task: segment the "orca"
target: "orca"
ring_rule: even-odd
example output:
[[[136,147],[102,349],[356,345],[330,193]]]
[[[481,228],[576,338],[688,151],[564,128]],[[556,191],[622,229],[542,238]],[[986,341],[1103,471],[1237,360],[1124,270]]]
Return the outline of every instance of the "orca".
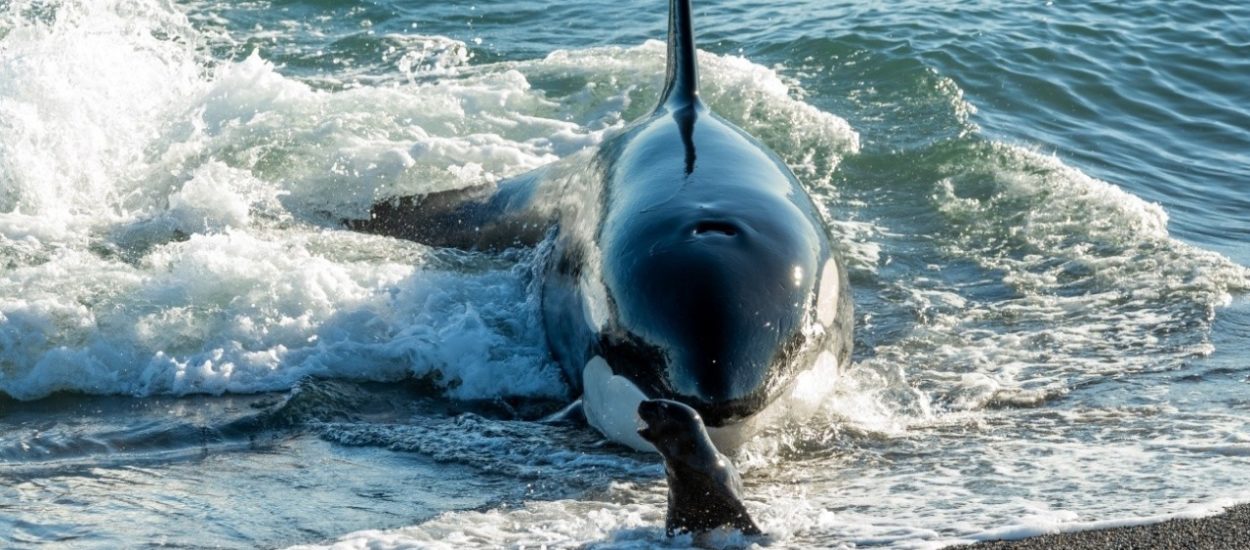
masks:
[[[699,97],[697,61],[690,0],[670,0],[666,78],[655,109],[587,150],[495,185],[385,200],[373,206],[368,220],[347,220],[349,228],[443,246],[485,250],[550,243],[541,271],[542,315],[550,351],[580,398],[588,422],[609,438],[639,450],[654,451],[655,447],[637,433],[639,404],[650,399],[669,399],[696,409],[719,448],[727,451],[749,436],[750,420],[793,388],[798,375],[822,360],[845,366],[851,353],[853,317],[846,271],[811,197],[779,156],[744,131],[714,113]]]

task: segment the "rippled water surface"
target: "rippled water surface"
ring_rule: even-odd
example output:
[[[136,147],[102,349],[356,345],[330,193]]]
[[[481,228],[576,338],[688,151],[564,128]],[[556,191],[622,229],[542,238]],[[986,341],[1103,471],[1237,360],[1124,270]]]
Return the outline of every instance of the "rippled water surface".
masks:
[[[277,547],[309,545],[439,548],[725,546],[934,548],[957,542],[1217,510],[1250,497],[1250,140],[1250,7],[1193,2],[964,4],[709,0],[696,2],[703,95],[713,109],[778,150],[825,209],[852,273],[857,319],[854,364],[793,398],[810,419],[779,422],[738,452],[750,509],[768,536],[750,541],[726,532],[701,541],[663,536],[665,489],[658,459],[608,444],[587,427],[538,422],[574,397],[546,352],[534,275],[544,249],[487,254],[443,250],[342,230],[337,221],[362,214],[377,199],[465,187],[516,175],[590,147],[649,109],[659,92],[667,19],[665,2],[220,2],[0,0],[0,545],[7,547]]]

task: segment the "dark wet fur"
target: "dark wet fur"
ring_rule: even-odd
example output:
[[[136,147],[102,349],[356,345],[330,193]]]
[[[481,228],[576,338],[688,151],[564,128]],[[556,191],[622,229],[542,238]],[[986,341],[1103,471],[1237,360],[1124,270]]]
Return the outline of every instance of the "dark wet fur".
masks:
[[[716,450],[698,413],[689,406],[670,400],[657,399],[641,402],[638,413],[648,426],[639,430],[639,434],[654,445],[664,458],[669,489],[666,531],[669,536],[685,532],[701,533],[727,525],[749,535],[759,535],[761,531],[751,518],[741,499],[741,481],[732,463]]]

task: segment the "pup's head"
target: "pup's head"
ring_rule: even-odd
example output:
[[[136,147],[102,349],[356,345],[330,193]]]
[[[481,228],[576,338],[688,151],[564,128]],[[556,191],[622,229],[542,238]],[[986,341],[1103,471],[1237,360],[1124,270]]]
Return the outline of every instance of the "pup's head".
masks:
[[[652,399],[641,402],[638,408],[638,415],[645,425],[638,430],[639,435],[652,444],[663,454],[669,457],[683,449],[687,449],[711,442],[701,417],[693,408],[677,401],[662,399]]]

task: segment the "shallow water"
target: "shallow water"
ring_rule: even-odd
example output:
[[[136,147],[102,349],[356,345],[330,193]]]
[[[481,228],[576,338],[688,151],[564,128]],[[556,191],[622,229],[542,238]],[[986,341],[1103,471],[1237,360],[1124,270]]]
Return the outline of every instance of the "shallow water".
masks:
[[[666,7],[619,3],[188,2],[55,0],[0,2],[0,540],[7,546],[275,547],[288,545],[642,547],[696,543],[663,537],[664,485],[656,458],[604,443],[589,428],[536,422],[572,397],[545,349],[532,274],[543,248],[491,255],[455,252],[342,231],[336,223],[383,197],[457,188],[515,175],[589,147],[650,107],[660,87]],[[1250,497],[1250,299],[1250,95],[1250,8],[1187,2],[1105,5],[1022,3],[935,7],[927,3],[761,2],[733,0],[696,5],[704,97],[714,109],[777,149],[828,212],[851,269],[857,313],[854,363],[830,384],[809,384],[793,405],[815,412],[809,420],[779,423],[738,453],[751,509],[768,536],[755,542],[721,533],[699,544],[911,548],[1177,513],[1203,513]]]

